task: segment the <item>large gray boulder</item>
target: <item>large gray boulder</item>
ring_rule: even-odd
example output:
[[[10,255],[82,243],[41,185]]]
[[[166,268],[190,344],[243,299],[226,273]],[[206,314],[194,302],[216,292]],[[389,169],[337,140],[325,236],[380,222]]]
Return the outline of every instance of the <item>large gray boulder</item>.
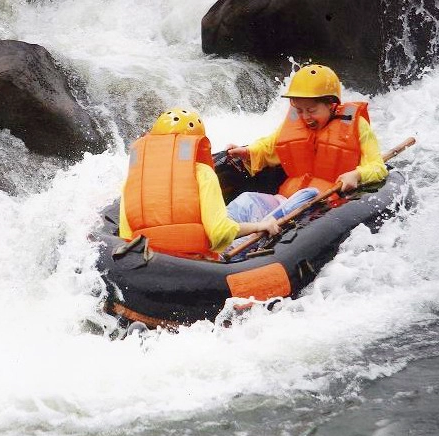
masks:
[[[95,122],[87,112],[80,106],[72,94],[65,76],[46,49],[38,45],[12,40],[2,40],[0,44],[0,129],[8,128],[14,136],[23,140],[27,148],[40,154],[47,155],[54,155],[73,160],[79,159],[86,150],[95,153],[103,152],[107,146]]]
[[[236,53],[248,53],[273,64],[273,59],[284,60],[291,56],[297,61],[302,62],[310,59],[314,62],[325,63],[344,73],[350,83],[370,91],[383,90],[392,85],[409,83],[427,66],[433,65],[438,57],[439,7],[436,0],[413,1],[409,0],[218,0],[202,19],[202,46],[204,52],[225,55]]]

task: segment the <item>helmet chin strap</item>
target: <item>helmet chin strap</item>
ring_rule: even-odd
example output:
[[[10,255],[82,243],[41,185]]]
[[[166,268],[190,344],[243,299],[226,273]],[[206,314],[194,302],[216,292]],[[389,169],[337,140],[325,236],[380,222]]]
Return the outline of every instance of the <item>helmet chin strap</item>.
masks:
[[[352,120],[352,115],[341,115],[337,114],[338,103],[333,103],[331,106],[331,110],[330,108],[331,113],[330,120],[329,118],[328,122],[334,119],[339,119],[348,121]]]

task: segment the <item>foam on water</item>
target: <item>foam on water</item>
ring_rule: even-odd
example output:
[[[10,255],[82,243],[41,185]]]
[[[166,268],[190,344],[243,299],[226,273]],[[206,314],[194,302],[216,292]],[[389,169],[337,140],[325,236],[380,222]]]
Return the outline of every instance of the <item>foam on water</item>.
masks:
[[[404,212],[386,223],[377,235],[360,225],[343,245],[335,259],[326,266],[300,300],[284,302],[282,310],[272,314],[256,307],[244,322],[224,330],[204,321],[181,329],[178,335],[162,332],[143,339],[133,336],[121,342],[81,332],[81,320],[94,314],[103,285],[94,266],[99,250],[86,236],[99,224],[99,211],[117,197],[126,172],[127,158],[124,149],[95,156],[86,154],[81,162],[57,173],[52,182],[37,192],[24,186],[17,197],[0,192],[0,229],[2,236],[0,255],[0,333],[0,433],[10,435],[40,432],[46,434],[116,433],[126,427],[131,435],[151,422],[188,418],[202,411],[217,410],[237,396],[270,395],[291,405],[299,395],[310,393],[323,401],[331,401],[333,381],[339,381],[343,397],[358,395],[361,379],[387,376],[401,369],[411,357],[410,341],[403,355],[394,339],[405,335],[415,325],[435,319],[438,309],[439,207],[439,160],[436,155],[439,135],[439,106],[434,96],[439,95],[439,71],[435,70],[414,85],[372,98],[344,89],[344,99],[369,99],[373,125],[385,151],[413,134],[419,142],[392,162],[405,171],[420,200],[416,210]],[[74,62],[85,73],[93,71],[98,77],[86,78],[91,89],[104,77],[101,90],[108,91],[106,79],[126,75],[131,81],[137,72],[142,88],[148,88],[151,75],[160,75],[166,89],[173,89],[182,101],[190,100],[191,86],[207,87],[211,78],[206,72],[215,70],[215,81],[233,80],[237,77],[227,67],[240,69],[240,62],[212,60],[202,55],[199,46],[199,21],[213,1],[198,2],[190,8],[182,2],[99,0],[76,2],[67,0],[30,5],[25,2],[3,2],[2,14],[8,13],[9,21],[0,31],[44,45]],[[230,110],[229,102],[236,94],[223,91],[227,96],[211,102],[212,107],[201,112],[216,151],[230,142],[244,144],[271,132],[282,120],[288,103],[277,96],[264,114]],[[379,357],[366,356],[369,347],[391,346]],[[189,47],[183,54],[180,39]],[[279,97],[285,85],[278,85]],[[195,84],[188,80],[194,74]]]

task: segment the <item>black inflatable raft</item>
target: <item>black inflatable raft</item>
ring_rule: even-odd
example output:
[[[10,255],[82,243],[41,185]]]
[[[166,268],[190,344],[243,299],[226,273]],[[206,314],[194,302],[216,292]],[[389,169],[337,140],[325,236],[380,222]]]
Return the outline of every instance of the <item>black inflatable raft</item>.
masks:
[[[362,223],[375,231],[402,206],[406,208],[412,204],[412,194],[403,174],[393,169],[384,183],[354,193],[337,204],[325,203],[311,211],[283,234],[270,250],[238,262],[226,263],[201,260],[186,259],[148,251],[144,237],[128,247],[118,236],[118,201],[103,211],[104,224],[93,236],[102,242],[98,267],[109,291],[104,311],[128,322],[141,321],[149,327],[189,324],[202,319],[214,320],[229,297],[253,297],[258,300],[285,297],[297,298],[304,287],[312,281],[324,265],[334,257],[341,242],[347,238],[353,228]],[[266,170],[257,177],[249,178],[244,169],[217,154],[216,167],[227,201],[242,191],[255,190],[273,193],[285,176],[281,169]]]

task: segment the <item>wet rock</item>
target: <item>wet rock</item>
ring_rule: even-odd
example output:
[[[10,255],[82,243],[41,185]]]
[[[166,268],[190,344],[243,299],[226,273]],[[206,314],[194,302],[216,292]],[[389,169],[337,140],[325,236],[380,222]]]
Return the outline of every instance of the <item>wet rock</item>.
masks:
[[[335,69],[346,73],[348,83],[370,92],[387,89],[391,85],[404,85],[416,78],[425,67],[437,62],[439,42],[435,36],[439,30],[439,9],[434,0],[424,0],[421,5],[411,0],[275,0],[218,0],[202,19],[202,46],[204,52],[225,55],[236,53],[249,53],[262,60],[272,62],[275,58],[278,63],[292,55],[296,61],[303,62],[310,59],[314,62],[327,63]]]
[[[27,149],[23,141],[10,134],[9,130],[4,129],[0,131],[0,191],[3,191],[12,196],[27,195],[43,191],[48,188],[54,176],[59,169],[65,168],[68,164],[65,159],[54,156],[45,156],[33,153]]]
[[[73,160],[80,159],[85,151],[96,153],[104,151],[106,147],[105,141],[99,131],[96,123],[87,112],[77,102],[68,86],[67,79],[50,54],[46,49],[38,45],[12,40],[2,40],[0,46],[0,128],[7,128],[15,136],[23,140],[29,150],[45,155],[54,155]]]

